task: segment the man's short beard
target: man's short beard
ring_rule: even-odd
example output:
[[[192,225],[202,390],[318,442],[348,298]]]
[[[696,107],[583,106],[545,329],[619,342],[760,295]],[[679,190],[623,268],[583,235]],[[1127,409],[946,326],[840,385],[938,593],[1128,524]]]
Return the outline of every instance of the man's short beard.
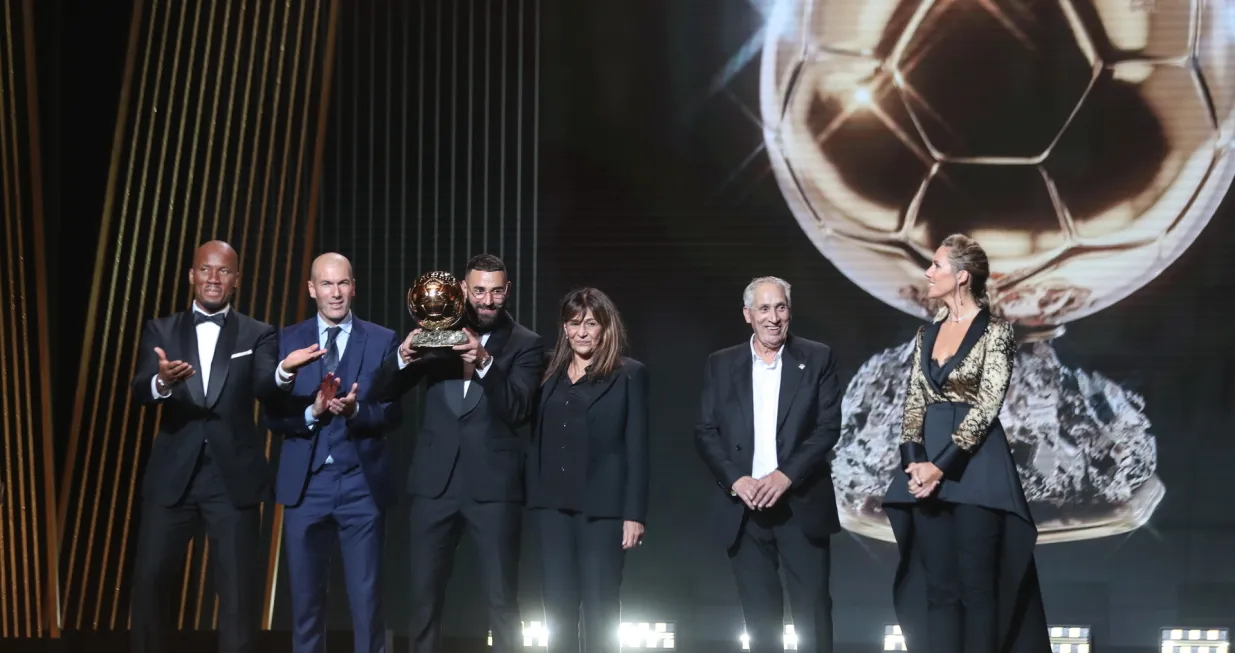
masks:
[[[491,317],[484,317],[477,311],[477,307],[469,302],[467,305],[467,312],[469,321],[475,326],[482,329],[488,329],[494,326],[501,319],[503,306],[494,304],[491,308],[497,312]]]

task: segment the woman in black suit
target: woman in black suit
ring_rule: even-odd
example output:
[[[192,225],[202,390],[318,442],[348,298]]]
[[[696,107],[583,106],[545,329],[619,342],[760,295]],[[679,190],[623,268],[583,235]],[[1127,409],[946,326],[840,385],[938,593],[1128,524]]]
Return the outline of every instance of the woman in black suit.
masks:
[[[625,552],[642,543],[648,501],[648,374],[642,363],[622,356],[626,333],[612,300],[599,290],[585,288],[569,292],[561,303],[561,330],[545,374],[528,457],[528,503],[539,531],[542,564],[543,600],[549,632],[548,653],[615,653],[619,650],[620,590]]]
[[[903,476],[892,481],[883,502],[901,553],[894,588],[894,604],[909,650],[924,653],[1047,653],[1051,648],[1033,556],[1037,533],[999,415],[1010,383],[1017,346],[1011,324],[990,313],[985,287],[989,272],[988,257],[977,242],[961,234],[945,238],[926,273],[929,284],[928,296],[944,304],[935,322],[918,329],[900,439]]]

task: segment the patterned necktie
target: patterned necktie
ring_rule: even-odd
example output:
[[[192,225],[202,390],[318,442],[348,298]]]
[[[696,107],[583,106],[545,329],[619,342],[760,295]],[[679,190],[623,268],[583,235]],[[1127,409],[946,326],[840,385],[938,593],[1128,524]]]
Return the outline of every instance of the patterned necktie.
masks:
[[[327,341],[326,346],[327,352],[324,358],[325,369],[328,374],[334,373],[338,366],[339,362],[339,354],[336,340],[338,335],[341,330],[340,326],[334,326],[327,329]]]

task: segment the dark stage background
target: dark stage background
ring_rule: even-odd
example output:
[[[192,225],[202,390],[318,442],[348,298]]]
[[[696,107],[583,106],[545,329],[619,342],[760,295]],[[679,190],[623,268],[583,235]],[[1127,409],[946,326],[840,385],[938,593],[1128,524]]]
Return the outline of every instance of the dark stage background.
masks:
[[[322,165],[320,209],[311,252],[290,237],[292,256],[336,249],[353,259],[359,284],[356,314],[405,332],[411,325],[402,299],[414,275],[435,267],[457,270],[471,253],[491,250],[507,259],[515,289],[510,303],[520,321],[545,334],[554,334],[557,299],[572,286],[595,285],[614,297],[630,329],[631,355],[649,365],[653,386],[653,501],[646,545],[628,557],[623,593],[624,621],[674,621],[680,641],[719,638],[736,643],[742,621],[727,559],[707,534],[700,506],[715,487],[695,453],[693,439],[702,364],[708,352],[740,342],[750,334],[739,312],[741,290],[755,275],[780,275],[794,284],[794,333],[833,345],[846,382],[870,356],[908,341],[921,322],[864,292],[817,250],[788,209],[764,151],[758,99],[760,32],[772,2],[728,0],[642,0],[620,3],[541,0],[341,3]],[[1147,525],[1124,535],[1040,546],[1038,564],[1051,623],[1092,625],[1095,643],[1134,650],[1155,648],[1160,627],[1230,625],[1235,611],[1235,517],[1225,491],[1235,450],[1235,350],[1228,299],[1235,290],[1235,208],[1228,200],[1181,258],[1141,289],[1111,307],[1071,324],[1054,346],[1065,366],[1098,372],[1144,398],[1166,495]],[[77,8],[70,13],[65,32],[91,45],[61,55],[59,148],[63,219],[82,223],[61,239],[56,395],[70,398],[78,390],[78,358],[87,305],[74,291],[94,262],[128,30],[127,11]],[[893,617],[889,593],[896,555],[891,544],[843,532],[832,541],[838,641],[874,646]],[[450,588],[445,631],[453,636],[482,637],[484,620],[469,544],[463,544]],[[392,627],[402,629],[408,549],[404,502],[392,517],[387,553]],[[525,539],[521,600],[528,621],[539,618],[538,567],[530,534]],[[287,628],[285,573],[274,593],[273,629]],[[349,628],[344,593],[332,593],[331,627]],[[404,466],[415,429],[409,425],[393,436]],[[58,443],[67,442],[69,429],[57,414]],[[261,265],[263,252],[245,252],[246,266]],[[303,320],[290,308],[274,320]]]

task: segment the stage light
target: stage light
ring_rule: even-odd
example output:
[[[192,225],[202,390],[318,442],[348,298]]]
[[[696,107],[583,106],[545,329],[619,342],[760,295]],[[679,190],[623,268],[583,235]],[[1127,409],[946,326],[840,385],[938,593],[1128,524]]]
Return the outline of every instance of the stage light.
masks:
[[[1089,626],[1065,625],[1067,626],[1051,626],[1049,630],[1051,644],[1053,653],[1090,653],[1092,643]]]
[[[547,648],[548,634],[547,624],[539,621],[533,621],[529,622],[521,622],[522,633],[523,637],[523,646],[526,648]],[[487,645],[492,646],[494,642],[491,629],[487,635]]]
[[[675,649],[675,630],[673,622],[624,622],[620,624],[619,634],[621,645],[624,649]]]
[[[529,648],[534,647],[547,648],[548,634],[547,624],[537,621],[532,621],[529,623],[524,623],[522,630],[524,647]]]
[[[895,624],[888,624],[884,626],[883,651],[907,651],[905,639],[899,625]]]
[[[1229,631],[1225,628],[1194,629],[1172,628],[1164,628],[1161,632],[1161,653],[1229,653],[1230,647]]]
[[[783,644],[784,650],[798,650],[798,639],[793,624],[787,624],[784,626],[783,639]],[[741,635],[740,639],[742,646],[742,650],[746,651],[750,650],[750,639],[748,633],[744,631]]]

